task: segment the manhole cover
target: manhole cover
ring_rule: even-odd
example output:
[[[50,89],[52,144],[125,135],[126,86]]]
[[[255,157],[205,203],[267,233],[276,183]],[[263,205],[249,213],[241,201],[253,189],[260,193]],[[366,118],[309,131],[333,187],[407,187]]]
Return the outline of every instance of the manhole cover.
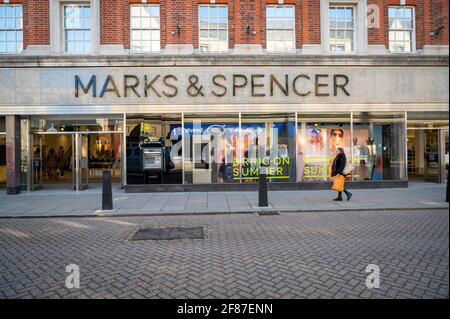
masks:
[[[142,228],[137,231],[134,235],[131,240],[135,241],[138,240],[162,240],[185,239],[204,239],[206,236],[206,229],[203,227],[164,227],[162,228]]]
[[[269,216],[280,215],[279,212],[273,211],[261,211],[257,213],[261,216]]]

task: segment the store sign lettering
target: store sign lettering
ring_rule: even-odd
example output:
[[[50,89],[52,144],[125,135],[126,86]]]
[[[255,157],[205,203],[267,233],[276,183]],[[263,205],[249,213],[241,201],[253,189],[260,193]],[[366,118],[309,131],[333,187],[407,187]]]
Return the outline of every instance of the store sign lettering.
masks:
[[[126,74],[119,81],[111,75],[107,75],[103,80],[93,74],[89,79],[81,79],[79,75],[75,75],[75,97],[79,98],[82,94],[102,98],[108,95],[119,98],[126,98],[132,96],[140,98],[146,98],[152,96],[159,98],[165,97],[170,98],[176,97],[183,90],[189,97],[203,97],[212,95],[218,97],[230,95],[234,97],[248,95],[252,97],[264,97],[279,94],[286,96],[294,95],[301,97],[312,95],[319,97],[343,95],[350,96],[348,88],[349,78],[346,74],[300,74],[293,76],[286,74],[282,75],[266,74],[235,74],[229,75],[217,74],[206,80],[194,74],[187,76],[187,86],[181,89],[179,79],[173,74],[163,75],[145,75],[141,76]]]

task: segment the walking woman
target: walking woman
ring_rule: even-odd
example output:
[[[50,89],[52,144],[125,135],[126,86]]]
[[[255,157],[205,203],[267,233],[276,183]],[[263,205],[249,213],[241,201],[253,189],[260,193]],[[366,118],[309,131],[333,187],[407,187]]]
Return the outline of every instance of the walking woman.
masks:
[[[334,177],[340,175],[344,177],[346,176],[343,171],[344,171],[346,164],[346,156],[342,147],[338,147],[337,150],[337,154],[335,158],[334,159],[332,166],[331,177]],[[347,201],[351,200],[352,194],[352,193],[345,189],[345,187],[344,186],[343,191],[347,197]],[[342,201],[342,191],[341,191],[339,192],[338,193],[338,197],[333,200],[337,201]]]

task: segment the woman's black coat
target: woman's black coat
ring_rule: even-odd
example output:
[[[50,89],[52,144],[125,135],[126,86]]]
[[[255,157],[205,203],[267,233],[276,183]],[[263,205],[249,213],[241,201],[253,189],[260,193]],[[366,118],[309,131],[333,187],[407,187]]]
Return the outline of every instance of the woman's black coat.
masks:
[[[332,171],[332,176],[340,175],[344,175],[343,172],[344,169],[346,164],[346,155],[342,153],[336,156],[333,162]]]

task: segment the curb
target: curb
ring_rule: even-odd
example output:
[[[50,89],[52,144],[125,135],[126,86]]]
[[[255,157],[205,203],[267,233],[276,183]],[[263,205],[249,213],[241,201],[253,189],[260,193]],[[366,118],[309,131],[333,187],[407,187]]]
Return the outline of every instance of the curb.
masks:
[[[270,209],[264,207],[260,209],[245,210],[239,211],[191,211],[169,212],[166,213],[162,212],[145,212],[141,213],[129,212],[114,213],[115,209],[111,211],[105,211],[97,210],[91,213],[82,214],[76,215],[78,214],[59,215],[55,214],[29,215],[4,215],[0,216],[0,219],[22,219],[45,218],[87,218],[110,217],[136,217],[167,216],[194,216],[219,215],[255,214],[260,211],[286,213],[290,214],[295,213],[315,213],[333,212],[337,213],[344,212],[359,212],[382,211],[416,211],[439,210],[449,210],[449,206],[441,206],[431,207],[415,207],[371,208],[353,208],[331,209],[303,209],[287,210],[270,208]]]

